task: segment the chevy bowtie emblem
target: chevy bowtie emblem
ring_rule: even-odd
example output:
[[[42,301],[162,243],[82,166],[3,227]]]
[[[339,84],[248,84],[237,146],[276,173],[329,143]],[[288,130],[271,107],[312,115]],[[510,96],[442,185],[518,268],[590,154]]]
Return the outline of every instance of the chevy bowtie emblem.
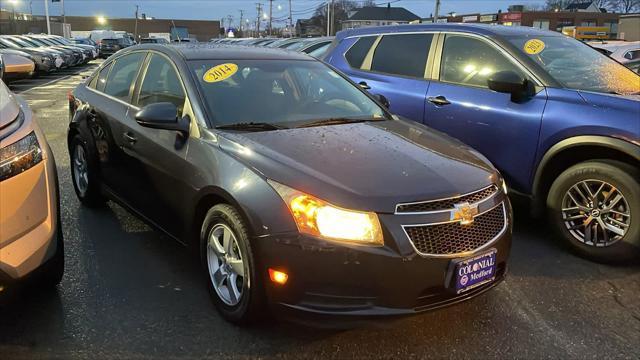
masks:
[[[478,208],[477,204],[471,205],[467,202],[463,202],[465,203],[454,204],[455,209],[451,213],[451,220],[454,221],[459,220],[461,225],[470,225],[474,222],[474,218],[478,213]]]

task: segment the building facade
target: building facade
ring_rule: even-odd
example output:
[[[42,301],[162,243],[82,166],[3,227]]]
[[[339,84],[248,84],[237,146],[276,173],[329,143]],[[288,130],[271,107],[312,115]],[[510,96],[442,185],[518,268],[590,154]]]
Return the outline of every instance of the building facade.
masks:
[[[102,29],[106,30],[123,31],[133,34],[138,34],[138,38],[148,37],[150,33],[171,33],[173,38],[177,36],[195,38],[199,41],[207,41],[212,38],[220,36],[220,22],[216,20],[190,20],[154,19],[148,18],[144,19],[126,18],[106,18],[75,16],[65,16],[65,23],[69,25],[71,32],[85,32]],[[47,33],[46,20],[44,16],[34,16],[19,14],[14,18],[12,12],[2,10],[0,14],[0,34]],[[50,16],[51,34],[64,35],[62,17],[56,16]]]

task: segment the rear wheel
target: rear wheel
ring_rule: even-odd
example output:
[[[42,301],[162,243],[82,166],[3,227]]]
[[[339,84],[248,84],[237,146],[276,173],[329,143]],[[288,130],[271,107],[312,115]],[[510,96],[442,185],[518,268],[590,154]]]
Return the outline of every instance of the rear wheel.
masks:
[[[207,276],[207,282],[210,295],[215,306],[225,319],[231,322],[239,324],[246,324],[254,321],[259,318],[264,302],[261,280],[256,275],[256,263],[249,239],[250,237],[247,225],[235,208],[226,204],[220,204],[211,208],[206,215],[201,228],[200,250],[202,263]]]
[[[594,261],[612,263],[624,263],[640,257],[640,188],[638,170],[626,164],[613,161],[589,161],[572,166],[563,172],[552,184],[547,200],[550,220],[569,245],[579,254]]]
[[[100,192],[99,183],[99,179],[97,173],[97,160],[94,154],[90,152],[86,141],[77,133],[71,141],[69,147],[72,178],[74,189],[79,200],[85,205],[91,207],[101,206],[105,201]]]

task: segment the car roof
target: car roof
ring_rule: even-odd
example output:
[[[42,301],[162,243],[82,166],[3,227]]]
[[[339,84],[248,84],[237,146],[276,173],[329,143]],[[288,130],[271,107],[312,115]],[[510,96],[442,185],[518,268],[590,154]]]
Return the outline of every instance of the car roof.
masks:
[[[232,60],[303,60],[314,61],[314,59],[308,55],[275,48],[259,47],[211,43],[187,43],[177,44],[173,43],[169,46],[150,43],[128,47],[127,51],[135,51],[136,49],[151,50],[156,50],[162,52],[171,52],[182,57],[187,60],[223,60],[227,59]]]
[[[565,36],[560,33],[522,26],[514,26],[496,25],[473,23],[438,23],[434,24],[416,24],[369,27],[345,30],[338,32],[336,36],[338,41],[348,37],[385,33],[406,32],[437,31],[455,31],[466,32],[489,36]]]

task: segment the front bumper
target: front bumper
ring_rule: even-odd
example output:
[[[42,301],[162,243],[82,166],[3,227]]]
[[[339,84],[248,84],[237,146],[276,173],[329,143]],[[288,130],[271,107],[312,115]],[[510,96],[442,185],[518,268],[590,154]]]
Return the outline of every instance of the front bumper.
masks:
[[[410,240],[401,237],[383,221],[385,234],[385,247],[369,247],[337,244],[296,234],[282,234],[256,238],[253,243],[257,248],[260,260],[259,273],[263,275],[267,297],[275,312],[294,317],[304,314],[314,317],[333,317],[352,318],[401,315],[408,315],[457,303],[474,297],[490,289],[504,279],[511,246],[512,220],[511,208],[506,198],[504,198],[507,223],[505,230],[484,248],[457,256],[419,256],[415,250],[396,245]],[[460,294],[455,291],[454,261],[475,256],[493,249],[497,250],[495,280]],[[271,283],[267,275],[269,268],[286,272],[289,276],[286,285]]]
[[[20,174],[0,182],[0,281],[7,283],[20,281],[26,278],[52,257],[57,252],[57,237],[59,233],[58,198],[56,168],[51,151],[47,148],[47,156],[42,162]],[[41,146],[46,146],[46,142],[41,142]]]

